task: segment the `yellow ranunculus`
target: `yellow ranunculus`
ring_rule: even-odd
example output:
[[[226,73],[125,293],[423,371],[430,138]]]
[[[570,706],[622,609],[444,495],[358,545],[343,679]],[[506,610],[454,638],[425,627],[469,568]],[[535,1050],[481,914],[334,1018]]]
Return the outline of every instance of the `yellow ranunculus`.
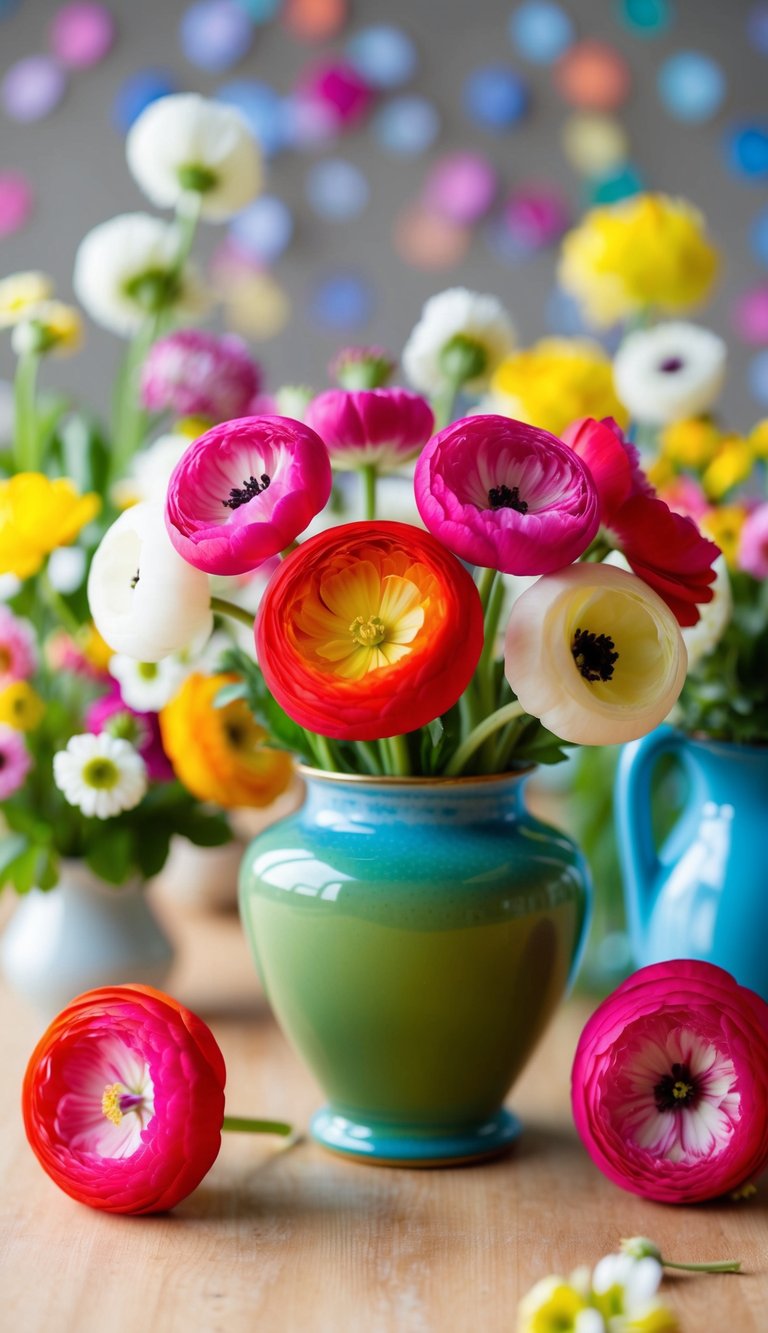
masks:
[[[705,492],[710,499],[719,500],[735,487],[747,479],[752,470],[754,459],[752,450],[746,441],[736,436],[723,438],[716,454],[704,472],[702,482]]]
[[[587,416],[598,419],[611,415],[623,426],[627,424],[628,414],[615,394],[611,362],[601,347],[589,339],[544,338],[528,349],[509,355],[497,369],[491,381],[491,397],[503,413],[559,435],[572,420]]]
[[[43,355],[50,353],[67,355],[79,349],[83,339],[83,320],[77,308],[62,302],[48,300],[31,309],[17,323],[12,335],[12,346],[17,355],[32,353]]]
[[[737,503],[709,508],[699,519],[699,525],[703,533],[719,546],[729,567],[736,568],[741,530],[746,519],[746,509]]]
[[[38,726],[45,714],[45,705],[41,697],[27,681],[17,681],[10,684],[0,691],[0,723],[21,731],[31,731]]]
[[[713,459],[722,440],[721,432],[710,417],[693,417],[671,423],[662,430],[660,437],[660,446],[663,457],[677,467],[699,469],[706,467]]]
[[[14,274],[0,281],[0,328],[8,328],[29,317],[34,309],[50,298],[53,290],[53,283],[45,274],[33,270]]]
[[[0,573],[11,573],[22,579],[36,574],[51,551],[73,542],[81,530],[98,512],[101,502],[95,493],[80,495],[71,481],[65,478],[52,480],[40,473],[23,472],[0,482]]]
[[[768,460],[768,418],[763,418],[755,424],[748,436],[748,443],[756,459]]]
[[[200,800],[211,801],[225,808],[269,805],[287,786],[294,773],[293,761],[286,752],[268,748],[263,744],[266,734],[255,722],[245,702],[238,699],[218,709],[214,702],[219,691],[236,678],[230,675],[205,675],[194,673],[186,679],[177,695],[158,713],[163,745],[178,778]]]
[[[659,194],[642,194],[591,210],[563,239],[559,276],[562,287],[578,300],[587,318],[597,326],[607,327],[649,307],[667,313],[683,313],[707,298],[718,270],[718,253],[706,236],[704,220],[699,212],[686,201]]]

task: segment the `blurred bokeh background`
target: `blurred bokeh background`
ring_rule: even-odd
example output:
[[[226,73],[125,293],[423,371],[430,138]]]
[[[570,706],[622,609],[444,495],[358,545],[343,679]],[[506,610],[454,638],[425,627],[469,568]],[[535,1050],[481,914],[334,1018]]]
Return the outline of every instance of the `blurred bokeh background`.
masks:
[[[50,0],[0,0],[0,273],[38,267],[53,274],[61,296],[70,297],[73,258],[85,231],[116,213],[148,207],[124,164],[126,127],[150,97],[169,91],[196,91],[239,104],[262,141],[267,159],[264,196],[230,226],[204,226],[196,248],[223,297],[213,322],[240,331],[258,352],[270,388],[285,382],[324,385],[328,356],[341,342],[374,341],[398,350],[430,293],[457,283],[497,294],[508,307],[524,344],[550,332],[576,333],[579,315],[556,288],[558,236],[586,207],[646,188],[685,196],[701,208],[725,257],[715,299],[696,317],[728,338],[732,359],[722,411],[731,426],[743,430],[768,409],[768,4],[742,0],[471,0],[134,0],[65,4]],[[50,378],[102,409],[121,350],[120,341],[92,326],[84,353],[51,367]],[[334,100],[330,108],[306,95],[320,65],[331,68]],[[10,378],[13,361],[6,343],[0,344],[0,378]]]

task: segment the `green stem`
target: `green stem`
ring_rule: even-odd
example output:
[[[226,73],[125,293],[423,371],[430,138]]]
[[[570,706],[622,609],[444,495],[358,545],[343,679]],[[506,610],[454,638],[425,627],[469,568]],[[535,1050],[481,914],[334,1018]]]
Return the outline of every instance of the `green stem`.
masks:
[[[371,775],[378,776],[382,774],[383,770],[380,754],[375,742],[358,741],[354,744],[359,751],[362,759],[366,762],[369,768]]]
[[[404,735],[397,735],[387,739],[391,760],[393,776],[408,776],[411,772],[411,764],[407,741]]]
[[[147,415],[140,403],[138,381],[142,365],[157,335],[159,316],[155,315],[145,319],[130,344],[118,377],[115,398],[113,428],[113,443],[109,480],[113,482],[123,477],[133,456],[141,443],[146,427]]]
[[[179,246],[174,263],[174,273],[179,275],[191,252],[201,214],[202,202],[202,194],[190,191],[186,193],[176,210],[176,222],[179,234]]]
[[[338,771],[338,765],[335,760],[328,738],[315,733],[312,737],[320,765],[325,769],[333,772]]]
[[[378,472],[376,464],[364,464],[359,470],[362,484],[363,498],[363,516],[365,520],[372,521],[376,519],[376,496]]]
[[[434,398],[433,405],[435,420],[435,433],[441,431],[453,420],[456,397],[461,386],[453,382],[449,382]]]
[[[48,607],[68,632],[73,636],[78,636],[81,628],[80,622],[63,597],[52,584],[47,568],[41,570],[38,576],[38,586]]]
[[[253,630],[254,618],[252,613],[226,599],[213,595],[210,600],[211,610],[221,615],[227,616],[240,622]]]
[[[293,1134],[294,1130],[293,1126],[284,1122],[225,1115],[223,1119],[222,1130],[232,1132],[261,1133],[289,1136]]]
[[[662,1265],[667,1268],[683,1271],[718,1273],[741,1272],[741,1261],[717,1261],[710,1263],[677,1263],[661,1258]]]
[[[445,776],[458,776],[479,747],[493,734],[515,718],[522,715],[524,710],[518,701],[514,700],[486,718],[472,730],[455,752],[445,771]]]
[[[497,575],[497,571],[491,567],[481,569],[477,583],[478,590],[484,614],[486,613],[490,597]]]
[[[36,471],[39,465],[38,450],[38,426],[35,396],[37,374],[41,358],[34,351],[19,355],[14,385],[15,405],[15,459],[17,472]]]
[[[294,551],[299,548],[300,544],[295,538],[289,545],[280,552],[280,556],[283,560]]]

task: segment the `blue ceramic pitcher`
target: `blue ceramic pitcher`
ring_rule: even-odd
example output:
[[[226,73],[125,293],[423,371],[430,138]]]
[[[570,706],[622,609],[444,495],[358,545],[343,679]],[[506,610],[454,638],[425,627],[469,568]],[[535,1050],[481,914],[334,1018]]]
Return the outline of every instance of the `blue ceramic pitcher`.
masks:
[[[719,965],[768,1000],[768,748],[689,738],[666,725],[624,748],[617,775],[616,815],[631,941],[637,966],[683,957],[702,959]],[[651,786],[656,762],[667,753],[678,758],[688,785],[685,807],[661,850],[656,849],[651,828]]]

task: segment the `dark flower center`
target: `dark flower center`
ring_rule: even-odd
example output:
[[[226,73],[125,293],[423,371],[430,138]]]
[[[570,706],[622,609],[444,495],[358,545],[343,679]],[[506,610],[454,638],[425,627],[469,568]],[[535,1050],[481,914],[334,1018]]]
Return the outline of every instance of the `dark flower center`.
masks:
[[[684,365],[684,360],[679,356],[671,356],[659,363],[658,369],[663,373],[674,373],[682,369]]]
[[[223,505],[234,510],[248,502],[268,488],[271,478],[264,472],[258,480],[251,475],[241,488],[231,488],[228,499],[222,501]]]
[[[529,507],[527,502],[520,499],[518,486],[510,488],[505,483],[490,489],[488,493],[489,503],[492,510],[503,508],[510,508],[522,514],[526,513]]]
[[[663,1076],[654,1087],[654,1098],[656,1106],[659,1111],[674,1111],[689,1105],[696,1099],[698,1091],[696,1080],[691,1074],[688,1064],[674,1062],[671,1067],[671,1072]]]
[[[577,628],[571,646],[571,651],[576,665],[583,677],[589,681],[607,681],[612,678],[615,664],[619,657],[611,637],[603,634],[596,635],[590,631]]]

